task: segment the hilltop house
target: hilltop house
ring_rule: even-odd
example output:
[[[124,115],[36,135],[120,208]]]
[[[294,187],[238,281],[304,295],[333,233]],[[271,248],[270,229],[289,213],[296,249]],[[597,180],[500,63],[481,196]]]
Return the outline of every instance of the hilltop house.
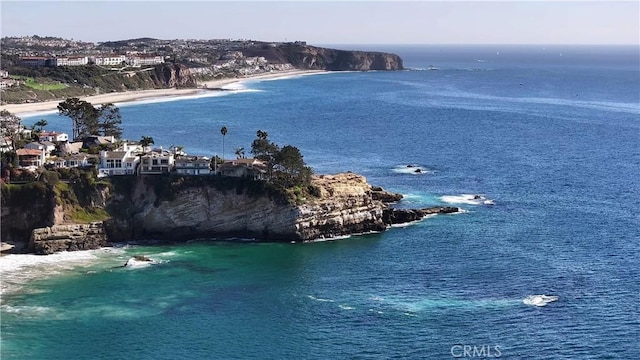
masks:
[[[233,177],[246,177],[254,179],[264,179],[266,172],[266,166],[264,162],[260,160],[252,158],[238,158],[240,159],[227,160],[220,166],[218,170],[221,175]]]
[[[44,165],[45,159],[45,155],[44,150],[40,149],[17,149],[16,153],[18,157],[18,162],[21,167],[39,167]]]
[[[180,157],[175,159],[175,173],[183,175],[208,175],[212,173],[210,166],[210,159],[206,157],[190,156]]]
[[[55,132],[55,131],[51,132],[43,131],[38,136],[39,140],[42,141],[47,141],[55,143],[60,142],[64,142],[68,141],[68,134],[64,133]]]
[[[56,146],[56,145],[51,142],[47,141],[43,141],[39,142],[32,142],[25,145],[24,146],[25,149],[31,149],[40,150],[44,151],[45,157],[50,156],[51,152],[55,150]]]
[[[92,165],[89,161],[89,157],[85,154],[75,154],[73,155],[69,155],[55,159],[53,163],[56,168],[62,168],[83,167],[87,167]]]
[[[169,173],[168,172],[172,171],[174,164],[174,154],[161,148],[159,149],[155,149],[145,154],[140,157],[140,165],[139,174],[143,175]]]

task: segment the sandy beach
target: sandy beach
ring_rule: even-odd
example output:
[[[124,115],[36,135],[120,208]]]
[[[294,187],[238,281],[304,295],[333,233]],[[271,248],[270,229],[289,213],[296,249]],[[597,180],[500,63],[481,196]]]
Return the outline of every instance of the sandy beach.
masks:
[[[107,103],[112,103],[116,104],[144,100],[162,98],[171,98],[189,96],[202,93],[204,91],[212,91],[208,89],[220,88],[231,84],[249,80],[254,80],[273,79],[283,77],[324,73],[327,71],[311,70],[291,70],[266,73],[237,78],[228,78],[216,80],[212,80],[200,83],[198,88],[188,89],[165,89],[134,91],[121,92],[90,96],[80,98],[94,105],[99,105]],[[52,111],[56,110],[59,103],[63,99],[50,101],[24,104],[6,104],[0,106],[0,110],[6,110],[19,116],[24,116],[33,113]]]

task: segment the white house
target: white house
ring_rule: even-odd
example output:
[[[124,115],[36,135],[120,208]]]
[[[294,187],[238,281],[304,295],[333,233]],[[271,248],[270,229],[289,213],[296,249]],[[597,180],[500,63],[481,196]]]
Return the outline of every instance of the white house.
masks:
[[[56,146],[51,142],[46,141],[42,141],[40,142],[32,142],[25,145],[24,146],[25,149],[31,149],[40,150],[44,151],[45,156],[50,156],[51,152],[55,150]]]
[[[206,157],[189,156],[185,157],[180,157],[175,160],[175,173],[183,175],[208,175],[212,173],[210,166],[210,159]]]
[[[174,163],[174,157],[173,153],[165,150],[159,149],[154,149],[154,150],[145,154],[141,156],[139,174],[143,175],[168,173],[173,169]]]
[[[47,141],[56,143],[57,142],[63,142],[68,141],[68,134],[64,133],[55,132],[55,131],[51,132],[43,131],[38,136],[40,141]]]
[[[60,168],[82,167],[86,167],[92,165],[89,161],[89,157],[85,154],[76,154],[57,158],[54,162],[55,167]]]
[[[100,151],[100,162],[98,170],[100,176],[125,175],[134,175],[136,167],[140,158],[130,151]]]

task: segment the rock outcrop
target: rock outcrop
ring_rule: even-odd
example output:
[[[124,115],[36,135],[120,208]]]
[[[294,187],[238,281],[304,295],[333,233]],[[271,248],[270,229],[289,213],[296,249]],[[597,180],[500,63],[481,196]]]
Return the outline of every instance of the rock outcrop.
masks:
[[[29,245],[35,254],[50,254],[62,251],[70,251],[96,249],[107,245],[108,242],[102,221],[88,224],[55,225],[48,227],[35,229],[32,233]]]
[[[414,209],[406,209],[388,208],[383,210],[383,220],[385,224],[390,225],[401,224],[420,220],[424,218],[425,216],[435,214],[448,214],[460,212],[460,209],[456,207],[428,207],[430,208]]]

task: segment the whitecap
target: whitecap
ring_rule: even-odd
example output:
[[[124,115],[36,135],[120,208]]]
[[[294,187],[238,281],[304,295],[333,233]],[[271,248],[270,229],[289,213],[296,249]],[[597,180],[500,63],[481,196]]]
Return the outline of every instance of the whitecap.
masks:
[[[449,195],[441,196],[440,199],[441,201],[452,204],[457,204],[480,205],[494,205],[495,201],[487,198],[483,195],[477,194],[462,194],[460,195]]]
[[[540,307],[545,306],[550,303],[556,301],[560,298],[558,296],[546,295],[529,295],[524,299],[522,300],[524,304],[529,305]]]
[[[426,174],[433,173],[433,171],[424,166],[418,165],[408,164],[410,165],[399,165],[393,168],[392,171],[396,173],[407,174],[418,175],[422,175]]]
[[[151,265],[153,265],[159,263],[155,260],[147,258],[149,260],[145,260],[140,258],[133,257],[129,259],[128,259],[126,263],[125,262],[124,267],[129,268],[140,268],[147,267]]]
[[[312,295],[307,295],[307,297],[313,300],[321,302],[334,302],[334,300],[328,299],[318,298]]]
[[[355,309],[354,307],[340,304],[339,307],[340,308],[346,310],[351,310]]]

